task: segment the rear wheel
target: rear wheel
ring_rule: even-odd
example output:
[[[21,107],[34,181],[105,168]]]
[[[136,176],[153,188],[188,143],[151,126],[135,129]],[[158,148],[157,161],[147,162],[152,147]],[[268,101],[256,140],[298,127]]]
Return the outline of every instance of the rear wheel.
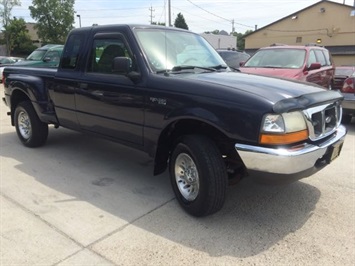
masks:
[[[205,216],[216,212],[221,209],[224,203],[226,190],[228,181],[226,167],[221,155],[218,149],[213,141],[203,136],[193,135],[189,135],[182,138],[180,142],[175,147],[170,160],[170,176],[173,189],[179,203],[185,211],[194,216]]]
[[[19,138],[24,145],[28,147],[37,147],[42,145],[46,142],[48,135],[48,124],[41,122],[36,113],[32,105],[29,101],[25,101],[18,104],[15,110],[14,117],[15,126],[17,134]]]

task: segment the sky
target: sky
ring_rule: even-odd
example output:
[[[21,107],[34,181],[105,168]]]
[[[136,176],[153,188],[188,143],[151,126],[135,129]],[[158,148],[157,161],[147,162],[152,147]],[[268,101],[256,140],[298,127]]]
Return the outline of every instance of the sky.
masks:
[[[186,23],[191,31],[201,33],[206,31],[223,30],[227,31],[228,33],[232,32],[232,25],[234,20],[234,28],[236,32],[240,33],[257,28],[261,28],[271,23],[316,3],[321,0],[222,0],[170,0],[171,11],[170,15],[172,25],[180,12],[184,17]],[[76,0],[74,8],[76,13],[74,27],[79,27],[80,21],[82,27],[94,24],[104,25],[107,24],[150,24],[151,21],[164,23],[168,24],[169,12],[168,13],[169,0]],[[12,11],[12,16],[19,18],[23,18],[26,22],[35,22],[31,17],[28,7],[32,4],[32,0],[21,0],[21,6],[14,7]],[[332,2],[353,6],[354,0],[332,0]]]

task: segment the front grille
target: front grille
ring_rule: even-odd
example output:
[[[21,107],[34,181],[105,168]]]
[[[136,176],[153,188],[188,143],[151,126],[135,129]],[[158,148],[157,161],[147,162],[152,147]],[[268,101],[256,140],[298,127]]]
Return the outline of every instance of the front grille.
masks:
[[[339,101],[334,103],[328,104],[310,108],[302,112],[306,115],[307,126],[309,131],[309,138],[313,141],[318,140],[330,135],[335,132],[337,128],[340,124],[342,113],[342,109]]]

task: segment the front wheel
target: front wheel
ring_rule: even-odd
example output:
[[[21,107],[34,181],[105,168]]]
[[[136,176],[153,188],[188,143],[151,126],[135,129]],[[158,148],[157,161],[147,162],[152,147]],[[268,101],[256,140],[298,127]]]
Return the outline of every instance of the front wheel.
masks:
[[[170,177],[174,193],[179,203],[185,211],[194,216],[200,217],[215,213],[223,207],[228,179],[225,163],[220,152],[213,141],[203,136],[193,135],[189,135],[182,138],[173,151],[170,160]]]
[[[25,101],[18,104],[15,110],[14,115],[14,119],[16,131],[19,138],[24,145],[28,147],[37,147],[42,145],[46,142],[48,135],[48,124],[41,122],[36,113],[32,105],[29,101]]]

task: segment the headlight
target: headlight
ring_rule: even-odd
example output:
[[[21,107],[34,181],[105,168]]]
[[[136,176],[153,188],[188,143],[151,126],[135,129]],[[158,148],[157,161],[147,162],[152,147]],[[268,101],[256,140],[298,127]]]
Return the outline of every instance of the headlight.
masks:
[[[260,137],[260,143],[265,144],[273,144],[271,145],[280,144],[287,144],[299,142],[304,140],[308,138],[308,132],[304,116],[301,112],[297,111],[298,112],[294,112],[279,114],[266,114],[263,120]]]

